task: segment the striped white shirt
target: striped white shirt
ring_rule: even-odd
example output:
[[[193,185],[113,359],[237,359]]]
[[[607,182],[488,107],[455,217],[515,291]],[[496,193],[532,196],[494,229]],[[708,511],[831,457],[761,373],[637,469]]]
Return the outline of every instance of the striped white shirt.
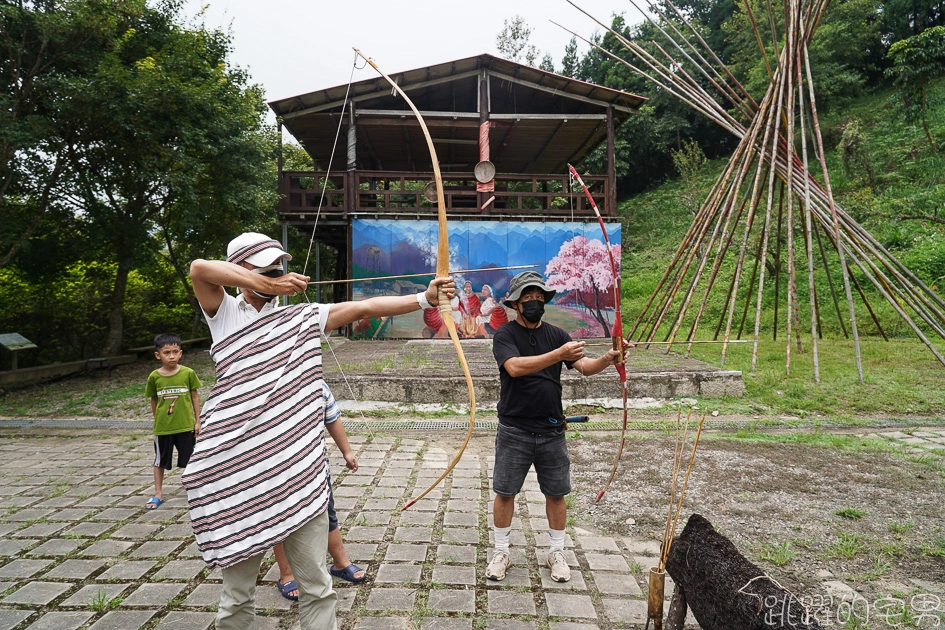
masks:
[[[330,492],[325,440],[326,398],[322,371],[320,305],[307,304],[269,310],[258,314],[249,324],[214,342],[211,354],[217,366],[217,380],[202,410],[202,424],[195,451],[181,479],[187,491],[192,526],[202,558],[211,567],[228,567],[266,551],[326,509]]]

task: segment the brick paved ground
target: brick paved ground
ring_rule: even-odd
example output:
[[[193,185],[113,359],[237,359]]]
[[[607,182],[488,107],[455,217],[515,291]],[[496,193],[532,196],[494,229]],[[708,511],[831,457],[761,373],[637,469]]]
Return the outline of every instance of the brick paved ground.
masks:
[[[548,538],[542,498],[534,479],[529,479],[518,508],[512,538],[514,563],[504,583],[487,582],[481,573],[491,554],[489,523],[492,435],[485,432],[475,437],[463,459],[443,485],[404,513],[399,506],[442,472],[452,454],[430,446],[422,439],[351,435],[361,465],[357,473],[346,473],[336,450],[332,455],[337,507],[350,557],[369,571],[369,579],[359,587],[336,580],[341,628],[417,628],[445,630],[479,627],[513,630],[542,627],[566,630],[636,626],[644,620],[643,576],[657,548],[653,543],[603,537],[571,527],[566,550],[574,574],[569,584],[552,583],[543,564]],[[49,630],[167,628],[194,630],[211,628],[220,588],[220,575],[205,568],[191,536],[185,498],[176,470],[165,482],[165,503],[154,512],[142,509],[153,488],[150,436],[138,431],[134,436],[0,439],[0,629]],[[281,597],[274,586],[278,571],[268,559],[259,577],[257,628],[298,628],[294,605]]]
[[[603,536],[575,527],[569,528],[566,553],[573,570],[571,583],[553,583],[543,563],[548,542],[542,497],[534,479],[529,479],[517,507],[512,538],[514,563],[503,583],[485,581],[482,572],[491,555],[490,533],[492,433],[476,434],[463,460],[441,486],[405,513],[398,507],[441,473],[451,455],[411,431],[403,438],[351,435],[361,466],[357,473],[346,473],[336,450],[332,455],[337,505],[350,557],[369,571],[369,579],[358,587],[337,580],[339,625],[346,629],[414,628],[444,630],[476,628],[578,630],[601,628],[641,628],[645,619],[645,575],[657,551],[656,542]],[[160,629],[193,630],[211,628],[220,587],[220,573],[208,571],[200,559],[189,528],[185,497],[176,472],[166,481],[164,505],[152,512],[142,509],[153,488],[150,436],[138,430],[131,435],[109,436],[0,438],[0,630]],[[268,559],[259,576],[257,629],[298,628],[296,609],[273,587],[277,573]],[[881,431],[874,434],[929,450],[945,448],[943,433],[937,430]],[[851,588],[837,581],[834,588]]]

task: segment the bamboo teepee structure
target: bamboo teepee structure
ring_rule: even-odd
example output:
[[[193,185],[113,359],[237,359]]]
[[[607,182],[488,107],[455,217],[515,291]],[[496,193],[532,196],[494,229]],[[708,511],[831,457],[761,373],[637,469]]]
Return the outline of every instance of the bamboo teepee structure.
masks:
[[[945,302],[835,202],[826,165],[808,46],[830,0],[783,0],[783,34],[777,35],[769,1],[770,40],[778,54],[775,64],[770,63],[750,2],[744,4],[771,81],[760,103],[754,100],[680,11],[667,0],[662,3],[675,15],[669,16],[648,0],[653,17],[641,10],[662,38],[645,47],[620,35],[569,0],[572,5],[611,33],[627,51],[627,59],[569,31],[717,123],[741,141],[710,191],[657,286],[629,333],[643,344],[660,336],[671,344],[684,335],[688,355],[706,311],[711,291],[722,275],[725,257],[737,255],[716,337],[724,327],[721,364],[734,329],[740,338],[753,296],[755,301],[752,370],[756,368],[767,258],[773,230],[780,267],[782,232],[786,232],[787,279],[786,370],[790,374],[792,343],[801,348],[798,266],[806,267],[811,345],[815,380],[820,381],[818,346],[818,305],[815,268],[825,273],[836,311],[846,334],[845,318],[852,334],[859,379],[864,380],[854,294],[856,290],[881,334],[886,336],[861,284],[851,272],[853,266],[893,308],[944,366],[945,360],[918,322],[945,339]],[[838,257],[847,313],[841,314],[840,301],[828,268],[824,240]],[[750,267],[749,294],[741,310],[736,297]]]

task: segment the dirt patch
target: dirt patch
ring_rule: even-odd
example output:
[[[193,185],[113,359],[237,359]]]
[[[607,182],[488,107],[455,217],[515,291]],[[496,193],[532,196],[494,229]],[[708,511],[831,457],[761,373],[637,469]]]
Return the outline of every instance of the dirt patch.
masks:
[[[692,512],[702,514],[746,556],[786,587],[799,595],[826,596],[842,581],[870,603],[889,596],[910,598],[931,593],[945,602],[945,516],[942,508],[945,485],[941,456],[881,452],[888,442],[840,438],[830,445],[792,444],[727,439],[723,434],[702,436],[677,531]],[[674,440],[670,437],[632,437],[628,443],[617,476],[600,504],[593,501],[616,454],[616,436],[610,435],[592,439],[569,440],[577,498],[571,512],[581,522],[607,533],[647,540],[660,540],[667,512]]]

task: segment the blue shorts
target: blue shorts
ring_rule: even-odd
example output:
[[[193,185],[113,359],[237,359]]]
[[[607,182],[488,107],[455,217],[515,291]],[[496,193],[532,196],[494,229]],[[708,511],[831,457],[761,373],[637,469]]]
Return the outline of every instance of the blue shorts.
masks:
[[[507,426],[500,423],[497,428],[496,441],[496,452],[493,483],[493,490],[497,495],[511,497],[520,492],[529,469],[534,464],[541,492],[550,497],[563,497],[571,492],[570,479],[570,463],[564,429],[545,434],[536,434],[516,428]]]

